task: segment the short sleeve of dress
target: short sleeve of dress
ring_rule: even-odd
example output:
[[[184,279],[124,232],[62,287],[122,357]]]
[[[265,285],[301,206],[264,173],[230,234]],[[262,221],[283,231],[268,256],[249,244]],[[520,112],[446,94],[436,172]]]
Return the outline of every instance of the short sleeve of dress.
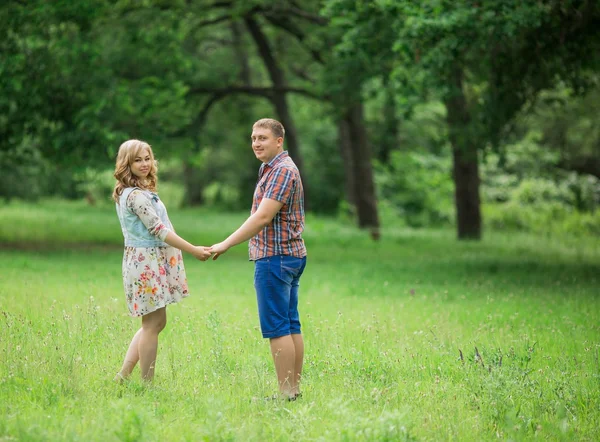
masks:
[[[282,203],[288,201],[295,185],[295,175],[292,170],[285,168],[279,168],[274,170],[271,177],[269,177],[263,197],[264,198],[272,199]]]
[[[127,208],[137,215],[146,227],[149,233],[162,241],[164,241],[170,231],[157,214],[148,197],[141,191],[136,189],[131,192],[127,199]]]

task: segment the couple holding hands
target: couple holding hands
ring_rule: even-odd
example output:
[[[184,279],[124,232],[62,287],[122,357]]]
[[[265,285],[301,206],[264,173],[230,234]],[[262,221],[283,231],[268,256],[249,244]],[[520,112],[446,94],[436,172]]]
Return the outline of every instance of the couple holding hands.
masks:
[[[117,180],[113,194],[124,238],[124,250],[122,272],[127,304],[132,317],[142,317],[141,327],[135,334],[130,344],[121,369],[114,378],[118,382],[126,381],[139,361],[142,379],[149,381],[153,380],[158,344],[158,335],[166,327],[166,306],[190,295],[181,251],[189,253],[202,261],[215,260],[233,246],[249,240],[249,259],[255,263],[254,283],[262,335],[269,340],[279,386],[279,394],[274,397],[286,400],[294,400],[301,396],[299,388],[304,356],[304,347],[298,311],[298,295],[299,281],[306,264],[306,250],[302,236],[304,225],[303,187],[298,169],[283,147],[285,132],[281,122],[265,118],[256,122],[252,129],[252,148],[261,165],[253,198],[251,215],[239,228],[223,241],[210,247],[194,246],[176,234],[169,220],[166,208],[157,193],[157,167],[150,144],[137,140],[126,141],[119,148],[114,176]]]

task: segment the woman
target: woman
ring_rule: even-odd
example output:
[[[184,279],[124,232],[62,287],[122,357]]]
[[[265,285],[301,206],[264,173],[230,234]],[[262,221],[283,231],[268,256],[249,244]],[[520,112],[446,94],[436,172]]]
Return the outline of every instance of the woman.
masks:
[[[128,140],[121,145],[118,152],[114,176],[117,180],[113,195],[124,238],[125,247],[122,266],[122,274],[127,303],[131,316],[142,318],[142,325],[132,339],[121,369],[115,376],[115,381],[121,382],[128,378],[139,360],[142,379],[149,381],[153,380],[158,343],[158,335],[166,326],[166,306],[189,296],[187,281],[181,250],[186,251],[202,261],[206,261],[211,255],[207,248],[193,245],[177,235],[173,229],[165,207],[157,193],[157,166],[151,147],[148,143],[137,140]]]

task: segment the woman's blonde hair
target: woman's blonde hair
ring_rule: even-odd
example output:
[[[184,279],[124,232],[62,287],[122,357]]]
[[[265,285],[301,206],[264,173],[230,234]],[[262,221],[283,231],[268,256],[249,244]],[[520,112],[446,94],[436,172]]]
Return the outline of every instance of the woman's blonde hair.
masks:
[[[143,141],[133,139],[125,142],[120,146],[117,156],[114,177],[117,181],[115,185],[112,197],[114,201],[118,203],[120,196],[125,188],[132,187],[136,187],[156,192],[158,167],[150,145]],[[142,150],[147,150],[151,160],[151,165],[150,170],[146,178],[141,180],[131,172],[131,165]]]

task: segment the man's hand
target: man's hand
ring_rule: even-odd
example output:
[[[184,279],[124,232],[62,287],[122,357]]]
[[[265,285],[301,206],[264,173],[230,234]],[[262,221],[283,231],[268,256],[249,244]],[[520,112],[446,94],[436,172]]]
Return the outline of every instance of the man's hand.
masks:
[[[282,207],[284,203],[271,199],[263,198],[256,212],[251,215],[240,227],[225,240],[210,247],[209,252],[214,253],[213,260],[219,259],[217,258],[226,252],[230,248],[250,239],[256,235],[264,228],[271,223],[274,217]]]
[[[195,246],[195,250],[193,254],[197,259],[201,261],[205,261],[209,259],[211,255],[210,249],[206,247],[200,246]]]
[[[225,242],[220,242],[222,243],[215,244],[211,246],[208,250],[209,250],[209,252],[214,254],[212,259],[215,260],[221,255],[225,253],[229,248],[230,247],[225,244]]]

